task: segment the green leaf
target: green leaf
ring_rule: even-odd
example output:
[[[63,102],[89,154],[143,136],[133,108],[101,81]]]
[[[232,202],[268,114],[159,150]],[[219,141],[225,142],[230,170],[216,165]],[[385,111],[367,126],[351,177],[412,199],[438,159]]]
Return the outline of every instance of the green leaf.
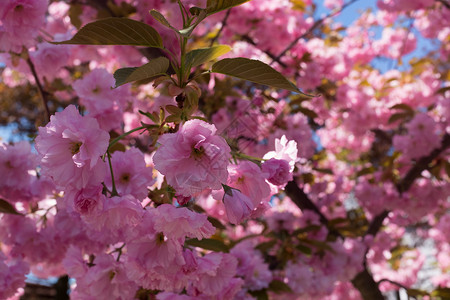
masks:
[[[402,113],[396,113],[391,115],[388,121],[388,124],[394,123],[394,122],[405,119],[409,118],[413,116],[414,115],[409,112],[406,112]]]
[[[249,294],[254,297],[258,300],[269,300],[269,299],[266,288],[261,290],[253,291],[248,291]]]
[[[335,253],[334,249],[328,244],[328,243],[316,240],[304,239],[300,240],[305,243],[309,244],[315,247],[320,250],[325,250],[329,251],[333,253]]]
[[[277,240],[272,240],[265,242],[261,243],[254,248],[258,250],[259,250],[264,253],[265,252],[266,252],[270,249],[277,244]]]
[[[82,23],[82,22],[80,18],[83,12],[83,6],[80,4],[71,4],[68,13],[69,17],[72,24],[73,25],[78,29],[81,27]]]
[[[186,29],[178,30],[170,24],[164,16],[159,12],[153,9],[150,12],[151,15],[160,23],[164,26],[183,36],[188,37],[192,31],[186,30]],[[191,27],[187,28],[187,29],[191,29],[189,28]]]
[[[195,67],[204,63],[210,61],[227,53],[231,50],[231,47],[224,45],[218,45],[208,48],[202,48],[196,49],[191,51],[186,54],[186,65],[189,70],[193,67]]]
[[[0,198],[0,213],[4,213],[18,215],[23,215],[16,211],[16,210],[9,202],[5,200]]]
[[[372,166],[368,167],[362,169],[356,173],[356,177],[358,177],[369,174],[373,174],[376,170],[376,168]]]
[[[194,113],[195,113],[198,107],[198,104],[199,98],[196,90],[193,89],[188,86],[185,93],[186,97],[184,104],[183,110],[185,113],[187,117],[189,117]]]
[[[204,10],[205,12],[205,9],[198,7],[194,6],[190,8],[189,11],[192,15],[196,16],[200,15]]]
[[[218,61],[214,64],[211,71],[215,73],[219,73],[250,81],[259,84],[270,86],[281,89],[285,89],[297,93],[302,93],[297,87],[276,70],[261,61],[244,58],[229,58]]]
[[[228,246],[223,243],[222,241],[214,239],[204,239],[200,240],[196,239],[190,239],[185,241],[186,244],[191,246],[203,248],[204,249],[213,251],[218,252],[229,252],[229,250]]]
[[[207,0],[206,11],[208,15],[210,15],[218,12],[244,3],[250,1],[248,0]]]
[[[177,123],[181,122],[181,117],[176,115],[171,115],[167,117],[165,121],[167,123]]]
[[[407,111],[412,113],[414,112],[413,108],[406,104],[400,103],[401,104],[397,104],[389,108],[391,109],[395,109]]]
[[[450,299],[450,288],[440,287],[431,292],[431,296],[438,297],[442,297],[440,298],[444,300],[446,299]]]
[[[152,9],[151,11],[150,9],[150,14],[151,14],[153,18],[163,25],[167,27],[176,31],[177,31],[167,20],[161,13],[154,9]]]
[[[302,244],[298,244],[295,248],[306,255],[308,255],[308,256],[312,254],[312,250],[311,248],[306,246]]]
[[[450,162],[446,161],[445,162],[445,170],[447,174],[448,177],[450,177]]]
[[[225,230],[226,228],[219,220],[213,217],[210,216],[207,218],[210,223],[215,227],[218,229]]]
[[[165,108],[167,111],[168,112],[172,115],[180,116],[182,112],[182,111],[183,110],[178,107],[174,105],[166,105]]]
[[[290,293],[292,292],[291,288],[285,283],[283,281],[274,279],[276,280],[272,280],[269,285],[268,290],[272,291],[276,293],[281,293],[285,292]]]
[[[332,170],[328,168],[313,168],[313,170],[314,170],[321,173],[326,174],[332,175],[334,174]]]
[[[312,119],[316,118],[318,117],[317,113],[312,110],[309,109],[304,107],[298,107],[294,109],[293,108],[292,112],[295,113],[299,112],[308,117]]]
[[[124,18],[107,18],[89,23],[80,29],[72,38],[72,39],[60,42],[51,42],[54,44],[69,44],[92,45],[124,45],[143,46],[159,48],[163,48],[162,38],[154,28],[144,23],[130,19]]]
[[[425,296],[429,295],[428,292],[418,289],[410,288],[406,290],[408,295],[409,296],[414,297],[421,296]]]
[[[169,66],[169,60],[164,57],[159,57],[140,67],[128,68],[123,68],[119,69],[114,73],[114,77],[116,81],[116,87],[117,87],[130,82],[163,76],[167,70]]]
[[[321,226],[319,225],[309,225],[307,226],[296,230],[291,234],[294,236],[305,233],[313,231],[316,231],[321,229]]]
[[[445,86],[447,87],[443,87],[437,90],[435,94],[444,94],[448,91],[450,90],[450,86]]]
[[[152,120],[155,124],[159,124],[158,115],[154,113],[144,112],[140,110],[138,112],[143,115],[146,116]]]

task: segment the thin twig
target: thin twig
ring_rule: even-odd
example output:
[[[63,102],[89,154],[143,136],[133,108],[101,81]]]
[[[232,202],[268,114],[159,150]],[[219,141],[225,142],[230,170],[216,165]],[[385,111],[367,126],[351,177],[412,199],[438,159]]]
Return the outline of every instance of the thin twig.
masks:
[[[402,288],[406,290],[409,290],[407,289],[409,288],[404,285],[399,283],[386,278],[384,278],[380,280],[377,283],[378,285],[382,283],[383,282],[388,282],[392,284]]]
[[[221,23],[221,26],[219,30],[210,43],[210,47],[212,47],[215,42],[217,41],[221,34],[227,23],[227,21],[231,12],[231,8],[227,10],[226,14]]]
[[[308,196],[297,184],[294,179],[286,184],[285,191],[286,195],[294,202],[294,204],[302,210],[310,210],[316,213],[319,217],[321,223],[325,225],[332,234],[339,237],[343,237],[338,231],[333,228],[329,227],[329,221],[326,217],[311,200]]]
[[[444,0],[437,0],[437,2],[439,2],[443,4],[447,9],[450,9],[450,3],[448,1]]]
[[[38,92],[44,107],[46,115],[46,122],[47,124],[50,120],[50,111],[48,105],[48,101],[46,97],[47,93],[43,88],[38,76],[34,65],[30,57],[27,57],[26,61],[31,71],[36,83],[38,90]]]
[[[285,68],[288,66],[278,58],[272,53],[268,50],[264,50],[259,48],[259,50],[263,51],[266,55],[270,57],[272,60],[271,64],[274,62],[276,62],[281,66]],[[254,42],[252,38],[247,35],[243,35],[242,38],[243,40],[252,45],[256,47],[258,47],[258,45]]]
[[[434,150],[428,155],[418,160],[414,166],[410,169],[406,175],[396,186],[399,193],[402,193],[408,190],[414,182],[421,174],[425,170],[426,170],[431,162],[443,152],[450,147],[450,134],[446,133],[443,138],[441,143],[441,147]]]
[[[346,8],[359,0],[351,0],[338,9],[333,11],[321,19],[317,20],[307,31],[299,36],[290,43],[279,55],[275,57],[270,64],[271,64],[276,61],[278,62],[284,55],[298,43],[301,39],[306,37],[307,36],[314,30],[318,27],[325,21],[328,19],[333,17],[341,12]]]

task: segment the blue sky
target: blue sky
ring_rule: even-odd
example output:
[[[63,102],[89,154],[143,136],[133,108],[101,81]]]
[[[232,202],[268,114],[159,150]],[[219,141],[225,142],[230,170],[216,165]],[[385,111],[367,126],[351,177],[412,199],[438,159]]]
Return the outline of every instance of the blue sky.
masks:
[[[423,38],[417,30],[413,29],[413,32],[417,39],[417,47],[415,51],[403,57],[403,64],[399,67],[392,59],[384,58],[376,59],[372,64],[372,66],[378,69],[383,73],[395,66],[400,70],[408,69],[408,62],[415,57],[423,57],[431,50],[437,48],[433,41]],[[375,13],[378,9],[376,4],[377,0],[359,0],[347,7],[337,16],[333,17],[333,20],[341,23],[342,25],[347,26],[353,23],[362,13],[368,9],[370,9]],[[323,1],[314,1],[317,6],[317,17],[325,16],[331,11],[323,6]],[[379,27],[374,29],[375,35],[376,38],[380,38],[383,28]],[[348,2],[350,0],[344,0],[344,2]]]

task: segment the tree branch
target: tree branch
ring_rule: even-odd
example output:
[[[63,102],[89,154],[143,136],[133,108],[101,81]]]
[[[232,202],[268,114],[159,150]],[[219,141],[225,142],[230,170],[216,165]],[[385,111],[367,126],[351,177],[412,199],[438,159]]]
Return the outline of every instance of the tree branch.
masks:
[[[448,148],[450,147],[450,134],[445,134],[441,143],[441,147],[434,150],[428,155],[419,159],[415,166],[413,166],[401,181],[396,186],[399,193],[405,192],[411,187],[414,182],[428,166],[432,161]],[[364,270],[357,274],[352,281],[353,286],[358,289],[364,300],[370,299],[368,300],[384,299],[379,289],[378,284],[375,283],[366,266],[366,257],[364,260]],[[380,229],[384,220],[389,215],[389,211],[385,210],[375,217],[372,221],[365,235],[371,235],[376,236]]]
[[[258,47],[259,49],[259,50],[263,51],[266,55],[270,57],[272,60],[271,64],[274,64],[272,63],[276,62],[281,66],[285,68],[288,66],[283,62],[282,62],[280,58],[277,58],[274,54],[267,50],[263,50]],[[252,38],[247,35],[243,35],[242,38],[243,40],[252,45],[257,47],[258,45],[254,42]]]
[[[366,300],[376,300],[385,299],[379,288],[377,283],[376,283],[371,275],[367,269],[368,268],[364,268],[364,270],[357,274],[351,281],[354,287],[360,292],[363,299]]]
[[[448,148],[450,147],[450,136],[447,132],[443,138],[441,143],[441,147],[434,150],[427,156],[423,157],[410,169],[406,175],[396,186],[399,193],[402,193],[408,190],[414,182],[420,176],[423,171],[427,169],[428,165],[437,157]]]
[[[227,10],[226,14],[221,23],[221,26],[219,30],[210,43],[210,47],[212,47],[215,42],[217,41],[221,34],[227,23],[227,21],[231,12],[231,8]]]
[[[450,9],[450,2],[449,4],[448,0],[437,0],[437,2],[439,2],[443,4],[447,9]]]
[[[334,229],[329,227],[329,221],[326,217],[318,208],[309,198],[305,192],[300,188],[294,180],[292,180],[286,185],[285,190],[286,195],[294,202],[294,204],[302,210],[310,210],[316,213],[319,217],[321,223],[325,225],[328,229],[330,233],[334,234],[335,236],[342,237],[340,233]]]
[[[370,235],[374,236],[377,234],[381,227],[385,218],[388,216],[389,212],[390,211],[385,210],[376,216],[374,218],[370,224],[366,233],[364,234],[366,235]]]
[[[400,194],[407,191],[411,187],[415,180],[419,177],[423,171],[427,169],[430,163],[443,152],[450,147],[450,135],[446,133],[443,138],[441,143],[441,147],[434,150],[428,155],[419,159],[415,165],[411,168],[405,176],[396,186],[397,190]],[[388,215],[389,211],[385,210],[383,212],[376,216],[372,221],[365,235],[371,235],[376,236],[381,227],[384,220]]]
[[[321,19],[317,20],[307,31],[296,38],[277,56],[272,60],[271,64],[276,61],[278,62],[282,57],[298,43],[301,39],[306,37],[307,36],[318,27],[328,19],[333,17],[341,12],[346,8],[352,4],[358,1],[359,0],[351,0],[338,9],[333,11]]]
[[[43,88],[43,87],[38,76],[35,68],[33,62],[32,62],[30,57],[28,56],[26,60],[27,63],[35,80],[38,90],[38,92],[44,107],[46,116],[46,122],[47,124],[50,120],[50,111],[48,105],[48,101],[46,97],[47,93]]]

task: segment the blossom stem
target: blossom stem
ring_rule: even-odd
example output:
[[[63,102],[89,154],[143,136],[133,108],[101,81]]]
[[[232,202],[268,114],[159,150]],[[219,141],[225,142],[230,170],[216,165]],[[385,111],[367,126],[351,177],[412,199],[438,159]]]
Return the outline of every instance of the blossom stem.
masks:
[[[144,129],[146,129],[146,127],[142,126],[135,128],[117,137],[109,143],[108,150],[115,144],[120,140],[125,137],[134,132]]]
[[[111,156],[109,150],[107,152],[108,161],[110,169],[112,185],[111,197],[117,196],[119,195],[116,188],[114,176],[113,171],[111,160]]]
[[[38,76],[34,65],[27,53],[27,56],[26,61],[35,80],[36,85],[38,89],[38,93],[44,106],[45,112],[46,123],[50,122],[50,116],[51,114],[48,105],[48,99],[46,98],[46,94]]]
[[[253,161],[258,161],[260,162],[265,160],[265,159],[257,157],[247,155],[243,153],[237,152],[233,154],[235,155],[235,156],[239,158],[245,159]]]

